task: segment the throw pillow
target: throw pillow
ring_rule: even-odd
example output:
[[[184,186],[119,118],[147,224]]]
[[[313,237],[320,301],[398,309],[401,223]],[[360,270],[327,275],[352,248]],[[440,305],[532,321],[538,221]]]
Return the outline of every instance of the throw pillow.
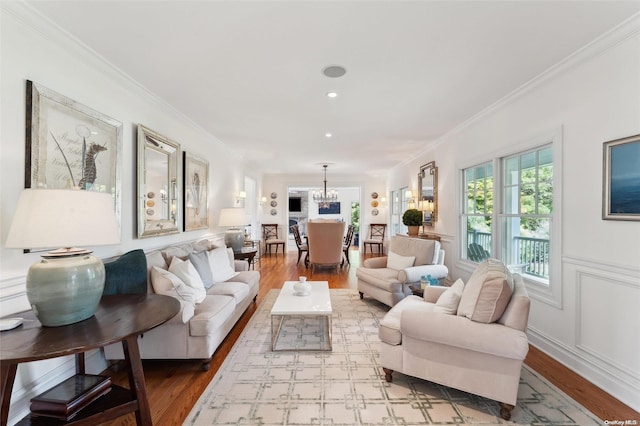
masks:
[[[200,251],[200,252],[189,254],[188,259],[192,264],[198,273],[203,283],[205,289],[209,289],[214,283],[210,265],[209,264],[208,255],[206,251]]]
[[[464,282],[459,278],[453,285],[443,292],[437,301],[434,308],[434,312],[438,312],[451,315],[456,314],[461,297],[463,292],[464,286]]]
[[[177,257],[174,257],[169,268],[169,272],[173,273],[179,278],[188,286],[194,289],[197,298],[196,303],[202,302],[206,296],[206,290],[202,281],[198,273],[189,260],[184,261]]]
[[[137,249],[124,254],[114,261],[104,263],[105,271],[105,284],[103,294],[107,295],[118,294],[147,294],[147,263],[144,251],[141,249]]]
[[[393,252],[389,251],[387,258],[387,268],[397,270],[402,270],[409,267],[413,266],[415,260],[415,256],[402,256]]]
[[[151,282],[155,293],[170,296],[180,301],[182,306],[182,322],[185,323],[194,316],[196,295],[194,290],[185,284],[175,275],[161,268],[154,266],[151,270]]]
[[[209,263],[212,274],[213,282],[223,282],[235,277],[238,273],[231,266],[229,262],[229,256],[226,247],[220,247],[208,252]]]
[[[478,265],[465,287],[459,305],[457,315],[466,317],[474,321],[485,323],[491,323],[497,321],[502,315],[510,299],[513,292],[513,278],[511,274],[504,264],[496,259],[487,259]]]

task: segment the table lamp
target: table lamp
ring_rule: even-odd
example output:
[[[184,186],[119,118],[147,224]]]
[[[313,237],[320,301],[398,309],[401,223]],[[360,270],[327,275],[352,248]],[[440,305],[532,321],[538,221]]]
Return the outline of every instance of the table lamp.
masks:
[[[24,189],[20,196],[6,243],[6,248],[41,249],[63,247],[42,255],[42,259],[29,268],[26,284],[27,297],[36,316],[44,326],[55,327],[79,322],[93,316],[98,306],[104,288],[105,269],[101,260],[91,255],[92,251],[76,247],[81,246],[111,245],[120,243],[120,235],[111,194],[81,190],[59,189]]]
[[[220,213],[219,226],[230,227],[225,233],[225,243],[227,247],[231,247],[234,252],[241,252],[244,242],[244,234],[241,228],[247,225],[248,221],[245,209],[243,208],[223,208]]]

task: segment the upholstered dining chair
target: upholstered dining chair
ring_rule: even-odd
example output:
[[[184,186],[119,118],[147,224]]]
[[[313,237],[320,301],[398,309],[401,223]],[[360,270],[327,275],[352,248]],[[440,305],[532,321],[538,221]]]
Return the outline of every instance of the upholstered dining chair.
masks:
[[[292,225],[290,228],[294,236],[294,240],[295,240],[298,251],[298,256],[297,263],[298,263],[303,253],[307,254],[306,255],[304,260],[305,266],[308,265],[308,244],[305,242],[303,242],[300,232],[299,225]]]
[[[278,234],[278,224],[262,224],[263,238],[265,245],[266,252],[270,254],[272,253],[272,247],[275,246],[275,253],[277,254],[279,246],[282,246],[282,251],[284,255],[285,251],[285,240],[281,238]]]
[[[307,232],[309,252],[309,264],[311,267],[311,276],[316,266],[335,266],[338,272],[341,265],[343,253],[343,246],[345,227],[345,223],[336,221],[309,221],[307,224]]]
[[[345,259],[350,266],[349,253],[349,249],[351,246],[353,242],[355,226],[353,225],[348,225],[346,234],[344,238],[343,248],[344,258],[341,265],[342,267],[344,264]]]
[[[366,254],[368,244],[370,252],[373,252],[373,246],[376,246],[378,253],[383,253],[384,241],[385,234],[386,230],[386,224],[372,223],[369,227],[369,237],[363,241],[363,249]]]

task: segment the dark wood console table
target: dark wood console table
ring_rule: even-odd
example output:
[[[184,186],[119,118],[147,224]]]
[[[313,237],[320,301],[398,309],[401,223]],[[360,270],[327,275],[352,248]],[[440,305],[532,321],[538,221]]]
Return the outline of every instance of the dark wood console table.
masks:
[[[239,260],[246,259],[249,265],[250,268],[253,263],[254,259],[257,253],[257,248],[249,247],[244,247],[238,252],[234,252],[234,259]]]
[[[134,411],[138,425],[152,425],[150,410],[137,340],[138,335],[167,321],[179,312],[180,305],[177,300],[168,296],[143,294],[145,295],[119,295],[103,296],[96,314],[92,317],[79,323],[58,327],[42,327],[31,310],[11,316],[20,316],[24,318],[24,323],[15,329],[1,332],[0,359],[1,380],[0,389],[2,402],[0,424],[7,425],[11,394],[18,364],[33,361],[76,354],[76,374],[85,374],[84,352],[122,341],[125,357],[125,364],[129,371],[129,389],[113,385],[112,390],[83,409],[69,423],[54,419],[28,416],[18,423],[19,425],[42,424],[67,424],[92,426]]]

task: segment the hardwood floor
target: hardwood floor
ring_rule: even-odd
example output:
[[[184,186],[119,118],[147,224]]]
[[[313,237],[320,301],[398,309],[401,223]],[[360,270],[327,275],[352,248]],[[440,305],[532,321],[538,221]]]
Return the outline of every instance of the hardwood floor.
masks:
[[[337,275],[334,270],[318,270],[310,277],[310,270],[305,269],[302,261],[296,266],[297,252],[291,251],[286,254],[264,255],[256,267],[261,273],[260,290],[256,304],[251,305],[215,353],[209,371],[201,372],[199,361],[143,361],[146,384],[154,424],[160,426],[181,425],[200,396],[219,368],[247,323],[270,289],[279,289],[284,281],[295,280],[300,276],[307,276],[311,280],[327,280],[330,288],[356,288],[355,271],[363,259],[358,251],[352,249],[350,253],[351,267],[345,266]],[[562,390],[603,420],[640,420],[640,414],[622,403],[532,346],[525,362]],[[111,375],[114,382],[128,387],[128,379],[125,372],[113,372],[107,369],[103,374]],[[111,425],[135,425],[135,416],[131,414],[106,424]],[[367,257],[375,256],[367,253]]]

